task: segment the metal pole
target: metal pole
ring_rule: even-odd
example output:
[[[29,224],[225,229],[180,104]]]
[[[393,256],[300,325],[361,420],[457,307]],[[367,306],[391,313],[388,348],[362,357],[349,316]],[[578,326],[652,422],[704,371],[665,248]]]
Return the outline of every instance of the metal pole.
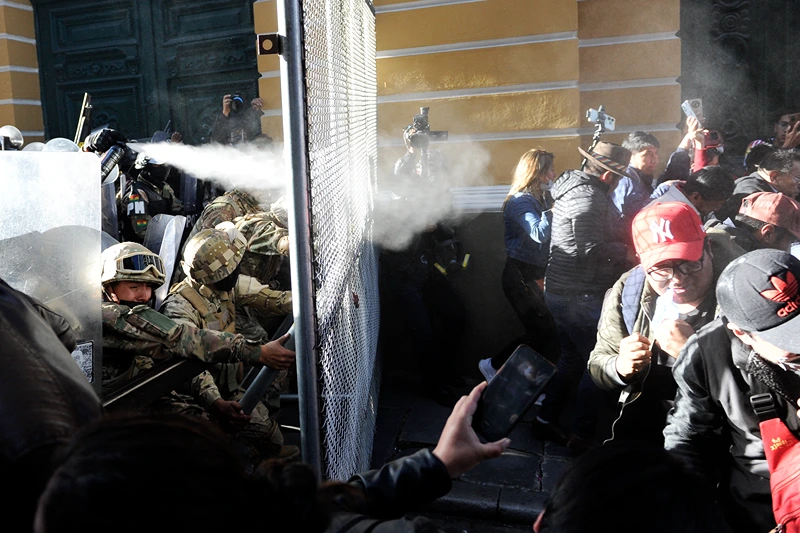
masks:
[[[281,41],[281,59],[280,63],[285,157],[291,166],[292,184],[289,194],[292,208],[289,212],[291,271],[293,298],[293,311],[296,334],[297,372],[301,437],[301,448],[303,460],[313,468],[319,481],[322,475],[322,453],[320,437],[319,396],[317,366],[316,319],[311,261],[312,255],[310,209],[310,184],[309,179],[306,128],[302,11],[300,0],[279,0],[277,4],[278,30]]]

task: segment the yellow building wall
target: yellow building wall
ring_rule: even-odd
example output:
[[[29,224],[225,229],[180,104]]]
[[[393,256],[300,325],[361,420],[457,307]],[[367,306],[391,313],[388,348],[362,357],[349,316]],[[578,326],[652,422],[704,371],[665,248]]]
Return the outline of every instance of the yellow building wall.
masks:
[[[37,59],[33,8],[28,0],[3,1],[0,7],[0,126],[10,124],[21,130],[26,143],[44,140],[44,132]]]
[[[482,148],[490,154],[486,184],[507,184],[518,157],[530,148],[541,147],[555,153],[558,171],[577,167],[581,161],[577,146],[589,147],[593,127],[585,120],[586,109],[602,105],[617,121],[617,131],[604,136],[605,140],[621,143],[627,133],[639,129],[653,133],[661,141],[664,160],[680,140],[680,86],[675,79],[680,75],[679,0],[640,1],[624,0],[375,0],[377,41],[379,176],[389,172],[395,160],[403,154],[402,131],[422,106],[430,107],[431,129],[448,130],[451,137],[443,151],[457,157],[460,148]],[[260,88],[267,112],[261,123],[265,132],[274,138],[281,139],[280,81],[276,56],[259,57]],[[276,0],[258,0],[254,5],[256,33],[277,32]]]

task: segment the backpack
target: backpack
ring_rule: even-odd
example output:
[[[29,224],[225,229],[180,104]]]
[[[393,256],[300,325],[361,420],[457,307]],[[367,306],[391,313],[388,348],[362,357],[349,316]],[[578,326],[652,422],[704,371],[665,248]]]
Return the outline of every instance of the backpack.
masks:
[[[760,421],[759,427],[769,468],[773,511],[778,526],[772,532],[789,533],[800,533],[800,442],[778,416],[771,392],[751,396],[751,403]]]

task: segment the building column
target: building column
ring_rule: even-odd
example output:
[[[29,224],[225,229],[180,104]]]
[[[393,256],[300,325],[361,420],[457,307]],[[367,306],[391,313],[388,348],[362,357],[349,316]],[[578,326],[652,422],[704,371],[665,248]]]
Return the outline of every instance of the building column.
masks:
[[[28,0],[0,0],[0,126],[10,124],[21,130],[26,143],[44,140],[42,108],[40,97],[40,87],[37,57],[33,8]]]

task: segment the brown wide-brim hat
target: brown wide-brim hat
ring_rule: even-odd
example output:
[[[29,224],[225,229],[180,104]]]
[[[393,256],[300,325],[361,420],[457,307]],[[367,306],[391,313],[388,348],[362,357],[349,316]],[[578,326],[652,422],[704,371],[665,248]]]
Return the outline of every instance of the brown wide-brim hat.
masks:
[[[579,152],[585,157],[606,170],[621,176],[636,180],[638,179],[627,172],[630,161],[632,155],[630,151],[619,145],[608,142],[598,142],[592,152],[588,152],[578,147]]]

